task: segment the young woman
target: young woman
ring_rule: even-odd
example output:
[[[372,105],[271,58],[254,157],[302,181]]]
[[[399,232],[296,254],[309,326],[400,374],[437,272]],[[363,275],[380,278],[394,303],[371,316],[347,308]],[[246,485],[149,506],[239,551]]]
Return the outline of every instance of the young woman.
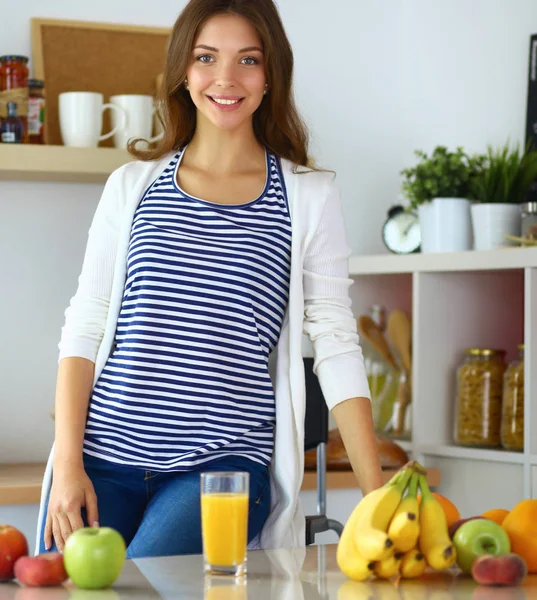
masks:
[[[292,100],[293,55],[273,0],[191,0],[179,17],[171,35],[162,88],[163,139],[154,150],[130,150],[137,159],[111,174],[92,222],[78,288],[68,308],[61,338],[56,400],[55,442],[45,472],[36,551],[63,547],[71,532],[88,524],[115,527],[125,537],[129,558],[201,552],[199,477],[206,470],[246,470],[250,473],[249,546],[266,548],[305,545],[305,522],[299,501],[304,459],[305,384],[301,347],[303,332],[309,336],[315,351],[314,369],[341,434],[362,492],[367,493],[381,484],[381,471],[370,411],[369,391],[348,292],[348,249],[338,190],[331,173],[314,168],[308,159],[307,134]]]

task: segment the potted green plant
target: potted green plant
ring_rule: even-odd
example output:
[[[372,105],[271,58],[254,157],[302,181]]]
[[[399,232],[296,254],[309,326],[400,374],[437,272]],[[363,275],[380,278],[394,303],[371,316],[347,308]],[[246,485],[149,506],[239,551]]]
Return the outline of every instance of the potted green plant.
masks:
[[[482,158],[478,156],[469,156],[460,146],[453,152],[444,146],[437,146],[429,157],[423,150],[416,150],[415,154],[419,159],[417,165],[400,171],[403,176],[402,191],[409,203],[409,210],[417,210],[420,223],[422,252],[464,251],[472,249],[472,232],[470,210],[473,181],[481,167]]]
[[[471,208],[472,225],[474,236],[474,246],[476,250],[488,250],[510,245],[506,235],[516,237],[520,236],[521,222],[520,206],[524,201],[532,183],[537,177],[537,152],[530,150],[529,145],[521,154],[518,143],[511,150],[508,143],[501,148],[494,149],[489,144],[487,154],[483,156],[483,168],[473,183],[473,194],[476,202]]]

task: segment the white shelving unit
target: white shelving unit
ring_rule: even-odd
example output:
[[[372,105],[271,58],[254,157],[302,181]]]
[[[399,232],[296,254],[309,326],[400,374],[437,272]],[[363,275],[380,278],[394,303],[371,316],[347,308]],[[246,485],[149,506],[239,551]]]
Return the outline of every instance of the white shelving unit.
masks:
[[[355,283],[351,289],[354,311],[357,316],[366,312],[373,303],[381,303],[388,311],[401,307],[412,317],[413,361],[412,440],[400,444],[424,465],[441,468],[442,477],[441,491],[450,497],[467,517],[497,506],[509,508],[523,498],[537,497],[537,358],[537,248],[510,248],[496,251],[409,255],[351,256],[350,271]],[[455,372],[463,357],[464,350],[469,347],[503,348],[507,352],[506,361],[510,361],[519,354],[516,346],[525,342],[525,452],[513,452],[500,449],[474,449],[455,445],[453,439],[456,386]]]

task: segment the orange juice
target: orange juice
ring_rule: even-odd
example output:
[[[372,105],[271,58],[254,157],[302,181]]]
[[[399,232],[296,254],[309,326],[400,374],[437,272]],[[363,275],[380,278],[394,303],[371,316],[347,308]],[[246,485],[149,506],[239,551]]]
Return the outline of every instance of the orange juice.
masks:
[[[202,534],[205,558],[210,565],[221,567],[239,565],[245,561],[247,540],[248,504],[248,494],[236,493],[206,493],[201,495],[202,527]]]

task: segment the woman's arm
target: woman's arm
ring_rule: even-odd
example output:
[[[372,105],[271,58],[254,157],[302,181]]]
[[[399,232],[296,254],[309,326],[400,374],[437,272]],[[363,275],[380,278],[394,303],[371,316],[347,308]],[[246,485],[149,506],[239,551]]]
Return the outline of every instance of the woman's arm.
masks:
[[[55,404],[55,446],[53,466],[55,470],[69,468],[82,468],[82,450],[87,412],[94,376],[94,363],[87,359],[76,357],[71,357],[60,360],[58,369]]]
[[[380,459],[374,430],[370,399],[362,397],[355,397],[344,401],[336,405],[332,411],[335,420],[356,478],[364,496],[371,491],[383,485],[383,480]]]
[[[304,260],[303,272],[305,309],[304,330],[312,342],[314,353],[314,371],[317,375],[325,400],[337,423],[349,459],[364,494],[379,487],[383,481],[370,404],[370,392],[357,331],[357,323],[352,311],[349,289],[353,282],[348,275],[348,260],[350,249],[347,243],[343,214],[338,187],[331,182],[325,181],[325,204],[316,231],[309,244]]]

